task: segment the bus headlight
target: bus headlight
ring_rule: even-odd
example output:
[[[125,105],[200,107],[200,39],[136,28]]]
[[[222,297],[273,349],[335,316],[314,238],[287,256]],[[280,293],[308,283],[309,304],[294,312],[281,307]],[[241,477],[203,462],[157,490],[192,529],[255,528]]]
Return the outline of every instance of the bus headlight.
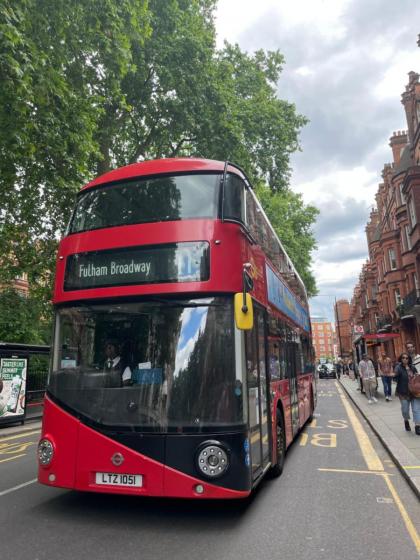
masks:
[[[48,466],[51,462],[54,454],[54,449],[53,445],[50,440],[46,439],[41,439],[38,445],[38,458],[40,465],[44,466]]]
[[[200,473],[209,478],[216,478],[226,473],[229,467],[229,462],[227,450],[218,442],[206,441],[199,448],[197,458],[197,466]]]

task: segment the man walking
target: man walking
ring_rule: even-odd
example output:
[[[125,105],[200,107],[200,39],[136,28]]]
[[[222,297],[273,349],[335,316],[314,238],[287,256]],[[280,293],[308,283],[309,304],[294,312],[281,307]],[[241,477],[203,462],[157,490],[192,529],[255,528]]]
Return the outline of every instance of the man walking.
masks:
[[[378,402],[374,395],[376,388],[376,378],[375,369],[372,360],[368,357],[367,353],[363,353],[362,359],[359,363],[359,372],[361,377],[363,381],[363,386],[365,390],[366,395],[368,399],[368,404],[372,404],[372,402]]]
[[[412,361],[412,365],[416,368],[417,372],[419,372],[420,374],[420,355],[416,353],[414,343],[411,341],[407,341],[406,344],[406,348],[407,352],[410,356]]]
[[[386,401],[392,401],[392,385],[393,371],[392,362],[390,358],[386,354],[384,349],[381,354],[381,357],[378,361],[378,372],[382,379],[384,390],[385,397]]]

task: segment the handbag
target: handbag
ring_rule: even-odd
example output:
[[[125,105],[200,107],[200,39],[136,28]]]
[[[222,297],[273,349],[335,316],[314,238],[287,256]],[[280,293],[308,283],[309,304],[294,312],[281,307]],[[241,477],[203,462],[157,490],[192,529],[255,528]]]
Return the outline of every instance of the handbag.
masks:
[[[410,375],[409,378],[408,383],[408,387],[410,395],[415,398],[420,398],[420,375]]]

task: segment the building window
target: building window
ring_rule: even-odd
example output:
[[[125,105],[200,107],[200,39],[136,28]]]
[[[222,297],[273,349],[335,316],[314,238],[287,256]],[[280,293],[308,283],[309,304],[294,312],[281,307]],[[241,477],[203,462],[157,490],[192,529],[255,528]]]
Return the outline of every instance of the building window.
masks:
[[[392,270],[396,270],[397,268],[397,266],[395,252],[394,248],[390,248],[388,251],[390,268]]]
[[[406,198],[403,191],[403,183],[400,183],[399,187],[401,202],[403,204],[407,203],[406,202]]]
[[[411,223],[411,227],[413,227],[415,226],[417,222],[416,215],[415,207],[413,198],[410,198],[408,205],[409,209],[410,219]]]
[[[405,225],[404,228],[405,232],[406,244],[407,250],[411,250],[412,247],[411,242],[410,233],[410,229],[408,225]]]
[[[397,308],[402,302],[400,292],[400,291],[397,287],[394,291],[395,301]]]

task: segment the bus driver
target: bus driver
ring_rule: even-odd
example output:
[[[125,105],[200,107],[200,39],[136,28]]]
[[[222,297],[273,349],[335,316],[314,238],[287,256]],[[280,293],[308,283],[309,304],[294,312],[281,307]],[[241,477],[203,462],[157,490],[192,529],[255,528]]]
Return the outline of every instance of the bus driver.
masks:
[[[105,345],[105,355],[106,357],[104,367],[104,373],[108,374],[111,376],[118,375],[120,380],[121,386],[128,386],[132,384],[132,373],[130,367],[124,363],[120,355],[120,350],[119,343],[114,340],[108,340]]]

